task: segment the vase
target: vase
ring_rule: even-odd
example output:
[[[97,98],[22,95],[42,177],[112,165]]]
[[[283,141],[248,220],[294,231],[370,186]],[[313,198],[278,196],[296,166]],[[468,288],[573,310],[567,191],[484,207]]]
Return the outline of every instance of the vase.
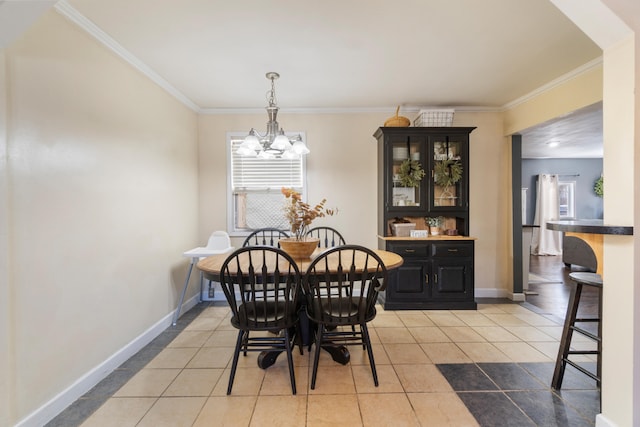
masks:
[[[430,229],[430,234],[435,236],[440,234],[440,228],[438,227],[431,226]]]
[[[295,238],[284,238],[279,240],[280,247],[288,254],[295,259],[308,259],[319,245],[320,239],[308,237],[303,240],[298,240]]]

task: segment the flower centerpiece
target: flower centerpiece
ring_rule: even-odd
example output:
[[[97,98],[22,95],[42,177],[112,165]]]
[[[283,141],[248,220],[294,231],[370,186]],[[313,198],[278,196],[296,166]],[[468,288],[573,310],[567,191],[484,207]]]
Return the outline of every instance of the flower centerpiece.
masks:
[[[337,211],[334,209],[329,209],[325,208],[326,199],[313,206],[302,201],[300,193],[290,188],[282,188],[281,192],[286,197],[285,210],[285,215],[291,227],[291,231],[294,237],[287,239],[280,239],[281,248],[295,258],[308,258],[319,244],[319,239],[307,237],[307,233],[311,224],[316,218],[334,215]]]

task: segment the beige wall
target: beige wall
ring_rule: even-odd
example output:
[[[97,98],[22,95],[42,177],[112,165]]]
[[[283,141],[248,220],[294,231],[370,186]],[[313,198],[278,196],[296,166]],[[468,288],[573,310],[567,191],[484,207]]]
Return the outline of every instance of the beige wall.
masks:
[[[606,236],[604,242],[604,318],[603,332],[605,345],[603,357],[602,416],[597,421],[597,427],[640,425],[640,238],[640,195],[639,191],[640,174],[640,92],[640,4],[635,0],[602,0],[632,31],[632,35],[605,49],[604,60],[604,149],[605,196],[604,201],[605,221],[634,225],[634,237]]]
[[[533,126],[564,115],[597,102],[602,101],[603,93],[602,85],[603,73],[602,63],[595,63],[592,67],[574,77],[544,91],[506,110],[504,118],[505,123],[504,130],[506,135],[512,135]]]
[[[604,266],[603,279],[605,284],[616,284],[604,287],[603,334],[606,338],[606,345],[603,351],[603,385],[602,402],[603,414],[617,425],[633,425],[632,408],[638,405],[638,390],[633,390],[634,376],[620,366],[634,367],[634,336],[638,336],[637,312],[633,310],[637,302],[638,287],[634,285],[634,256],[632,236],[604,236]],[[636,49],[632,38],[604,52],[605,65],[604,82],[604,162],[603,173],[605,177],[604,198],[604,220],[609,224],[634,225],[634,211],[628,197],[635,193],[634,168],[634,117],[636,113],[633,87],[635,83],[634,67]],[[636,377],[640,368],[636,365]]]
[[[376,142],[372,135],[390,114],[355,113],[351,114],[296,114],[281,112],[279,116],[280,124],[289,131],[306,133],[308,145],[312,152],[307,158],[308,198],[312,203],[327,197],[327,206],[338,207],[339,215],[318,220],[317,225],[326,224],[341,230],[348,242],[376,247],[377,159]],[[471,234],[476,237],[476,296],[507,296],[511,291],[511,263],[503,261],[509,257],[510,177],[510,147],[504,139],[501,113],[457,112],[453,126],[477,126],[471,135],[471,175],[470,226]],[[216,229],[226,229],[226,190],[227,170],[225,141],[227,132],[246,132],[252,127],[260,127],[266,120],[266,113],[261,115],[204,115],[199,118],[200,146],[199,156],[200,212],[200,240],[204,242],[209,234]],[[242,238],[234,238],[234,246],[241,246]]]
[[[8,203],[7,141],[7,109],[5,59],[4,51],[0,48],[0,426],[9,425],[10,413],[11,413],[10,392],[12,388],[11,382],[13,377],[10,373],[12,366],[12,357],[10,351],[10,344],[12,333],[10,322],[12,318],[11,312],[12,308],[12,301],[9,286],[9,252],[8,248],[9,230],[8,210],[5,208]]]
[[[61,16],[51,10],[4,52],[5,60],[0,88],[7,87],[2,105],[7,105],[6,148],[9,161],[0,164],[8,183],[0,211],[8,232],[2,234],[2,266],[7,258],[7,290],[2,290],[0,337],[8,336],[7,361],[0,359],[9,368],[7,382],[3,381],[2,408],[9,407],[0,417],[1,425],[12,425],[37,410],[174,310],[186,263],[181,253],[197,243],[197,116]]]
[[[640,390],[637,385],[640,380],[640,367],[637,362],[640,340],[640,326],[637,319],[640,314],[640,282],[637,272],[640,264],[636,262],[638,255],[634,253],[634,241],[639,240],[631,236],[605,236],[604,240],[603,311],[603,334],[606,345],[603,351],[602,413],[613,425],[640,425]],[[633,92],[640,73],[636,67],[638,49],[633,37],[605,51],[604,96],[604,154],[603,173],[605,177],[604,190],[604,221],[611,224],[635,225],[636,235],[639,231],[637,219],[639,215],[633,200],[638,198],[636,178],[639,174],[635,168],[634,157],[640,138],[634,124],[638,116],[638,95]]]
[[[305,132],[308,146],[312,152],[307,158],[308,200],[314,203],[326,198],[328,207],[337,207],[339,212],[336,216],[319,219],[314,225],[326,224],[343,231],[347,241],[376,248],[376,198],[377,154],[373,133],[384,120],[384,114],[288,114],[280,112],[279,123],[289,132]],[[226,205],[219,204],[226,201],[227,166],[226,132],[246,132],[252,127],[260,129],[267,119],[266,113],[259,115],[205,115],[200,117],[200,200],[201,240],[216,229],[226,229]],[[238,238],[233,240],[236,246],[241,245],[242,239]]]

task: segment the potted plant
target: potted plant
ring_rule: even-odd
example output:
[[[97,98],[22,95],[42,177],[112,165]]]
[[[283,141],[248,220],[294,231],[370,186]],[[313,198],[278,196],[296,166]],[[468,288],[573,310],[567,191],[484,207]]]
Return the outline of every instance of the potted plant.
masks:
[[[438,235],[440,234],[440,230],[444,222],[444,217],[440,216],[436,217],[426,217],[424,222],[428,225],[430,232],[431,235]]]
[[[307,237],[307,232],[311,224],[316,218],[323,217],[327,215],[331,216],[335,214],[338,210],[325,208],[326,198],[317,204],[312,206],[302,201],[300,193],[290,188],[282,188],[281,191],[286,198],[285,209],[285,214],[291,228],[291,232],[294,237],[286,239],[280,239],[279,242],[283,250],[296,259],[308,258],[318,246],[319,240],[318,238]]]

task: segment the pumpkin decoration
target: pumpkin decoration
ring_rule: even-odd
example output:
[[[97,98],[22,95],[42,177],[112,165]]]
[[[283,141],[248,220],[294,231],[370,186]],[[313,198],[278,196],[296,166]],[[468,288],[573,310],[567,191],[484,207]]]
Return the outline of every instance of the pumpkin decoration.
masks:
[[[384,124],[385,127],[409,127],[410,125],[410,121],[408,118],[401,116],[398,115],[400,107],[398,105],[395,116],[392,117],[386,120]]]

